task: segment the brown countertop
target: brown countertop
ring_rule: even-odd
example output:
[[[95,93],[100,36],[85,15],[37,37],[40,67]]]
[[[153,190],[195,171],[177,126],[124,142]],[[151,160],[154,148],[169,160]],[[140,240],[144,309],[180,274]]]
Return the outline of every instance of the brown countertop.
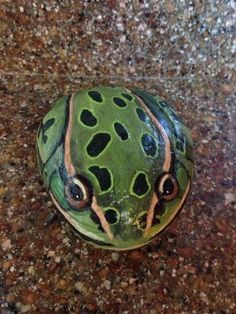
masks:
[[[235,223],[236,219],[235,170],[235,84],[234,59],[235,47],[234,20],[235,8],[233,2],[207,1],[202,4],[195,4],[170,1],[61,1],[34,1],[30,2],[24,1],[2,1],[0,16],[0,182],[0,309],[4,314],[19,313],[171,313],[236,313],[236,240]],[[44,223],[54,207],[42,183],[37,167],[35,151],[35,138],[39,123],[54,101],[60,96],[82,88],[100,84],[113,84],[131,87],[139,87],[161,96],[171,103],[181,115],[192,132],[195,153],[196,171],[191,194],[182,212],[168,230],[150,245],[130,252],[111,252],[93,248],[75,236],[68,224],[59,218],[45,228]]]

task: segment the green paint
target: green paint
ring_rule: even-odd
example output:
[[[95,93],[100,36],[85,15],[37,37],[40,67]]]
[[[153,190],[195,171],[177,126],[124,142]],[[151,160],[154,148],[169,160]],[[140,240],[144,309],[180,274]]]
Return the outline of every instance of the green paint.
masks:
[[[187,128],[171,107],[159,98],[140,90],[129,91],[119,87],[100,87],[80,91],[75,94],[73,105],[70,147],[73,166],[80,181],[78,189],[86,187],[85,191],[90,199],[86,199],[83,207],[72,205],[66,194],[66,188],[70,181],[66,170],[64,158],[64,143],[68,120],[68,97],[63,97],[58,100],[44,118],[37,139],[37,146],[39,165],[45,184],[60,206],[63,214],[67,220],[80,234],[85,236],[88,242],[93,243],[99,241],[113,246],[100,245],[104,248],[122,250],[135,248],[150,242],[152,238],[165,228],[178,212],[184,194],[193,175],[194,167],[192,160],[192,140]],[[140,97],[164,129],[169,138],[175,158],[170,172],[177,182],[178,192],[174,198],[165,202],[165,212],[160,218],[160,224],[153,224],[145,234],[146,222],[139,219],[148,216],[148,210],[154,193],[158,191],[158,180],[163,172],[163,165],[165,161],[165,151],[164,142],[159,131],[143,108],[138,97]],[[110,229],[114,237],[111,241],[107,234],[98,229],[99,225],[91,219],[92,208],[91,210],[92,196],[95,196],[98,204],[105,216],[107,210],[112,209],[116,211],[118,219],[116,223],[110,223]],[[87,147],[97,133],[105,133],[110,135],[111,139],[104,149],[96,156],[88,156]],[[99,169],[107,168],[110,174],[111,186],[106,190],[102,190],[97,177],[88,169],[95,166]],[[157,150],[154,156],[147,156],[142,146],[141,139],[143,134],[149,134],[155,141]],[[142,195],[135,194],[133,190],[135,179],[139,173],[145,173],[148,190]],[[96,118],[96,122],[89,126],[80,121],[83,110],[87,110]],[[117,122],[124,126],[129,138],[121,140],[113,126]],[[183,151],[177,150],[176,145],[179,138],[183,139]],[[137,115],[137,108],[143,112],[143,120]],[[106,216],[112,222],[113,216]]]

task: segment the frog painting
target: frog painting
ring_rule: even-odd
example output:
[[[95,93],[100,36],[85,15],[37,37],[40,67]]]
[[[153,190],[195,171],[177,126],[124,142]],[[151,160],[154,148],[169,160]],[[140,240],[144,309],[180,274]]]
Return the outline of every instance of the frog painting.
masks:
[[[45,116],[39,128],[37,139],[37,153],[39,165],[43,180],[56,207],[82,239],[101,248],[116,250],[128,250],[142,246],[150,242],[172,222],[183,206],[189,193],[194,170],[191,136],[183,121],[169,105],[159,97],[138,89],[131,90],[121,87],[99,86],[77,92],[71,95],[60,98]]]

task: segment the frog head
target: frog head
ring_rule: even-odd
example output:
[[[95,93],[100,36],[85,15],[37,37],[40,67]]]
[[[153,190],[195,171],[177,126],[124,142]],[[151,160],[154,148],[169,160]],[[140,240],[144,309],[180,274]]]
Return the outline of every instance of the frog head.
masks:
[[[44,181],[57,208],[83,239],[98,246],[109,249],[124,250],[136,248],[150,242],[153,238],[167,227],[181,209],[188,195],[193,174],[192,143],[188,130],[172,108],[165,102],[159,98],[140,90],[131,91],[121,87],[97,87],[90,89],[84,90],[67,97],[60,98],[44,118],[38,132],[37,149],[40,168]]]

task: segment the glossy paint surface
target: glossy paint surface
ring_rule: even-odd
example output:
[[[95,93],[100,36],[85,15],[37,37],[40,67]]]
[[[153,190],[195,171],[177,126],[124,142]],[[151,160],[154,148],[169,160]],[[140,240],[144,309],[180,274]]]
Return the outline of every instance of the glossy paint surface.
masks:
[[[104,86],[84,90],[58,100],[44,118],[38,132],[37,147],[39,164],[44,181],[57,208],[83,239],[89,242],[106,248],[122,250],[141,246],[149,242],[170,224],[182,207],[189,192],[193,171],[192,144],[188,130],[176,113],[165,101],[141,90],[130,90],[119,87],[108,87]]]

